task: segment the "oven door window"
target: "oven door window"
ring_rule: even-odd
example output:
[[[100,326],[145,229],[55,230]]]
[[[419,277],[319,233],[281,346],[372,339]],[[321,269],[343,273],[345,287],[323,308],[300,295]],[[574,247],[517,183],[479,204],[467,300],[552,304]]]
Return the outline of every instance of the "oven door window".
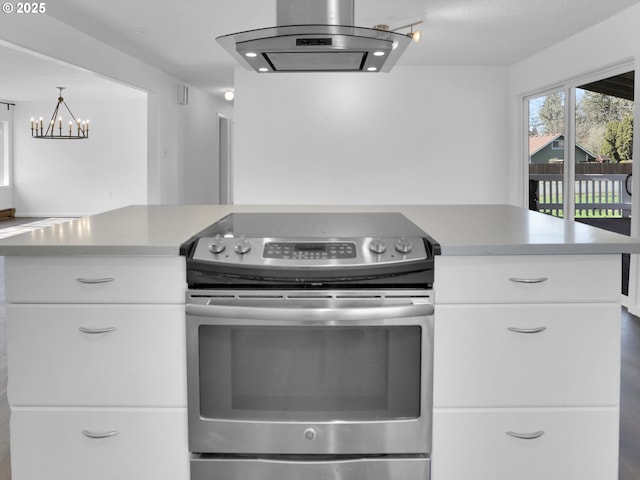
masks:
[[[199,365],[200,413],[203,418],[239,420],[292,421],[367,421],[416,418],[420,417],[421,328],[417,326],[319,327],[269,327],[200,325],[199,330]]]

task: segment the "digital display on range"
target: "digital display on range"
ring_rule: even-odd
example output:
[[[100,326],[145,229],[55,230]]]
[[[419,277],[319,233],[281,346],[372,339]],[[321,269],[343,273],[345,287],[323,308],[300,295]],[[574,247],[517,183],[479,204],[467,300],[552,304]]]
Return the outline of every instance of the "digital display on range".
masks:
[[[319,251],[326,252],[327,250],[327,245],[325,244],[295,244],[295,248],[294,246],[295,251],[303,251],[301,252],[308,251]]]
[[[270,242],[265,245],[263,255],[264,258],[281,259],[349,259],[356,258],[356,250],[355,243],[351,242]]]

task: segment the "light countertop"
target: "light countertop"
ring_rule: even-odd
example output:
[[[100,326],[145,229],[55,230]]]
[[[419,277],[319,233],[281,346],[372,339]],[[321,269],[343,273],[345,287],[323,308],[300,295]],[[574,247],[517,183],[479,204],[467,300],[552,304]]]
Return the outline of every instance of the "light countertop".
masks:
[[[400,212],[440,243],[442,255],[593,254],[640,253],[640,241],[575,222],[568,222],[542,214],[507,205],[394,205],[390,206],[354,205],[345,206],[291,205],[154,205],[150,206],[132,206],[78,219],[0,240],[0,255],[178,255],[180,245],[193,235],[229,213],[238,212]]]

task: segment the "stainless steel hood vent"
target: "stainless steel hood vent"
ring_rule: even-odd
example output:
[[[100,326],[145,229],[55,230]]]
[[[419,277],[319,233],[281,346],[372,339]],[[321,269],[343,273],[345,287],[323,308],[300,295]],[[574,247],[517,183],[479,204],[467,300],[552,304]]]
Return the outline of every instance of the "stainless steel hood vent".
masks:
[[[298,72],[389,72],[411,41],[407,35],[384,30],[354,26],[354,0],[277,0],[277,26],[273,27],[247,31],[218,37],[217,41],[241,64],[247,68],[263,73]]]

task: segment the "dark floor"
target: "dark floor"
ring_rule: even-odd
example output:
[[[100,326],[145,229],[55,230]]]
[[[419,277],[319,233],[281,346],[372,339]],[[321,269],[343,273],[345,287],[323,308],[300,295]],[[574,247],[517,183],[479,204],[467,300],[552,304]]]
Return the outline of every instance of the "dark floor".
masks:
[[[620,467],[619,480],[640,480],[640,318],[633,316],[623,309],[622,314],[622,336],[621,406],[620,457]]]

